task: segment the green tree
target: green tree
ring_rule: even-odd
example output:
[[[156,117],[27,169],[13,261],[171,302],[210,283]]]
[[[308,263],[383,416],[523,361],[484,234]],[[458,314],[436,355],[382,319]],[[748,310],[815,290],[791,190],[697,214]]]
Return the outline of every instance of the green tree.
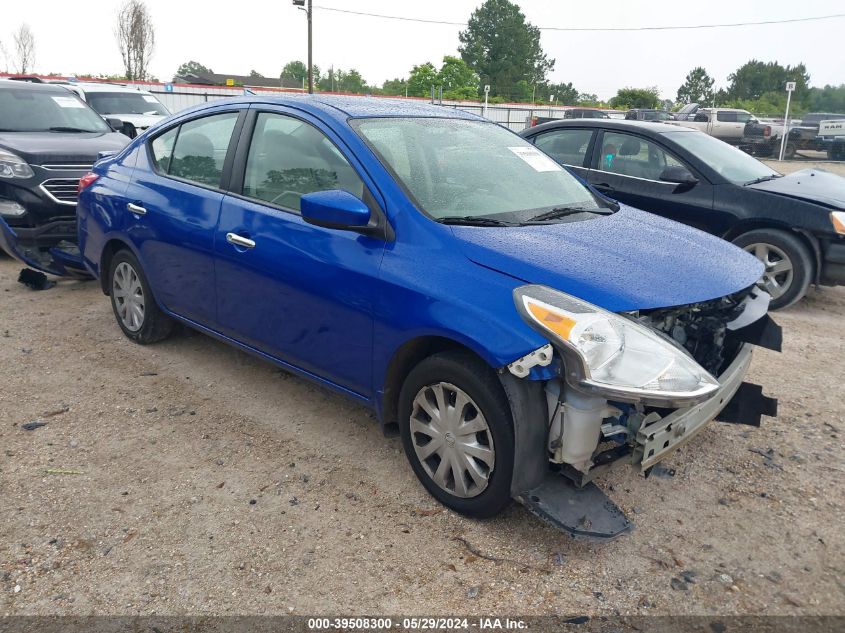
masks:
[[[430,95],[431,86],[439,86],[440,82],[438,70],[429,62],[419,65],[415,65],[412,69],[407,83],[409,96],[424,97]]]
[[[676,102],[680,104],[696,103],[707,104],[711,103],[714,95],[713,88],[715,82],[713,78],[709,76],[705,69],[699,66],[693,69],[688,73],[682,86],[678,89]]]
[[[308,69],[306,64],[298,60],[294,60],[287,63],[283,68],[280,74],[280,79],[294,81],[302,85],[307,84],[308,74]],[[313,65],[314,80],[315,84],[319,84],[321,76],[319,66]]]
[[[404,96],[406,91],[407,83],[405,79],[396,78],[394,79],[385,81],[382,86],[382,93],[388,95],[399,95]]]
[[[590,93],[579,93],[577,101],[577,105],[588,106],[593,106],[593,107],[604,104],[600,101],[596,94]]]
[[[487,0],[472,13],[466,29],[459,34],[460,45],[459,50],[461,57],[480,77],[480,95],[484,84],[491,85],[491,96],[508,96],[519,81],[525,81],[530,85],[543,83],[547,74],[554,68],[554,60],[546,57],[541,46],[539,29],[528,22],[518,6],[507,0]]]
[[[200,74],[213,74],[213,70],[196,61],[189,61],[180,65],[176,72],[176,76],[180,76],[183,77],[189,74],[199,75]]]
[[[609,105],[614,108],[658,108],[661,102],[659,92],[656,87],[646,88],[637,88],[627,87],[618,90],[616,96],[610,99]]]
[[[818,112],[845,113],[845,83],[838,86],[826,85],[822,88],[811,88],[809,96],[809,110]]]
[[[257,71],[253,69],[254,70],[250,70],[249,77],[252,78],[265,78],[262,74]]]
[[[795,66],[782,66],[776,62],[764,62],[756,60],[750,60],[727,77],[730,82],[727,92],[727,99],[755,100],[767,93],[785,92],[785,85],[787,81],[795,81],[797,85],[791,100],[797,104],[804,104],[810,96],[810,91],[808,87],[810,77],[804,64],[800,63]]]
[[[316,65],[315,67],[315,80],[318,90],[325,92],[334,91],[361,94],[372,92],[372,90],[358,71],[354,69],[347,71],[340,69],[331,69],[317,81],[316,76]]]
[[[443,63],[438,74],[438,80],[444,91],[444,97],[457,100],[476,98],[479,88],[479,77],[463,60],[457,57],[446,55],[443,59]]]
[[[579,93],[574,87],[572,83],[559,83],[548,83],[537,87],[536,98],[545,102],[550,101],[552,96],[554,96],[554,103],[562,105],[574,105],[578,103],[579,99]]]

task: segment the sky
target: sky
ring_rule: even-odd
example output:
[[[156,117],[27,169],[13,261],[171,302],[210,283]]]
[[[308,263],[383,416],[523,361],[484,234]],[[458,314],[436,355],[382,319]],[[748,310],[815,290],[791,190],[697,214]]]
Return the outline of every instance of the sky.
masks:
[[[716,88],[728,85],[727,76],[750,58],[793,65],[804,61],[814,86],[845,83],[845,59],[840,47],[845,18],[815,22],[696,30],[593,33],[542,31],[541,43],[548,56],[557,60],[548,80],[573,83],[578,92],[595,94],[606,100],[620,87],[658,87],[663,98],[674,98],[689,69],[701,65],[716,79]],[[180,63],[193,59],[222,74],[247,74],[254,69],[266,76],[277,76],[287,61],[307,58],[306,15],[288,0],[243,0],[233,3],[174,0],[145,0],[155,25],[156,45],[150,71],[161,80],[170,80]],[[314,63],[321,67],[356,68],[370,84],[380,85],[386,79],[407,76],[412,66],[430,61],[439,66],[443,56],[457,53],[459,26],[398,21],[330,12],[317,7],[334,7],[366,12],[464,23],[482,0],[428,0],[424,3],[380,0],[314,0]],[[122,64],[113,33],[120,0],[103,0],[85,7],[63,0],[39,0],[35,2],[5,1],[0,26],[0,43],[9,55],[5,61],[0,53],[0,70],[14,71],[12,33],[20,23],[28,22],[36,37],[35,72],[69,74],[122,74]],[[798,18],[843,13],[842,0],[767,1],[645,2],[639,0],[588,2],[517,0],[531,24],[548,27],[631,27],[705,24]]]

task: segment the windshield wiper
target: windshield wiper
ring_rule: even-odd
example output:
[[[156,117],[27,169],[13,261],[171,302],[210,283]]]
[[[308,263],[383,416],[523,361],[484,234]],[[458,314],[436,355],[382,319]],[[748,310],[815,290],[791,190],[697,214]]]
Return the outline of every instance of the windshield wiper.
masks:
[[[782,174],[772,174],[770,175],[764,176],[745,182],[743,186],[747,186],[764,182],[776,179],[782,177]]]
[[[88,133],[97,132],[97,130],[91,130],[74,127],[66,126],[56,126],[48,128],[48,131],[55,132],[83,133]]]
[[[522,224],[537,223],[561,218],[580,213],[592,213],[602,215],[608,215],[614,212],[610,209],[606,210],[594,209],[586,209],[582,207],[571,207],[564,206],[560,207],[556,207],[549,211],[543,213],[531,218]]]
[[[447,217],[437,218],[437,221],[443,224],[454,225],[483,226],[514,226],[514,223],[495,219],[493,218],[477,216],[445,216]]]

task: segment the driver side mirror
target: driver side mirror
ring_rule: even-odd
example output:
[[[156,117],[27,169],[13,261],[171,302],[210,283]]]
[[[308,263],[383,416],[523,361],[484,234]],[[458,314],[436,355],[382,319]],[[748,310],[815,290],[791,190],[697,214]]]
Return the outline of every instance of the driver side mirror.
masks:
[[[327,228],[358,231],[366,233],[370,225],[371,211],[364,202],[347,191],[341,190],[326,190],[303,195],[300,200],[300,209],[303,219],[310,224]]]
[[[696,185],[699,181],[691,172],[684,167],[677,166],[667,166],[662,171],[659,176],[660,181],[682,185],[689,187]]]
[[[117,118],[109,117],[105,118],[105,119],[111,130],[117,132],[123,132],[123,121]]]

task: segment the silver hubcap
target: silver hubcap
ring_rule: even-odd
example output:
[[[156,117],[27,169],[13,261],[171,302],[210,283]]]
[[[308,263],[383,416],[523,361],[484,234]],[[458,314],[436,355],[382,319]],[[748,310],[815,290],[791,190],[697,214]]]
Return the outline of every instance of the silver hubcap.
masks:
[[[754,243],[744,247],[744,249],[757,257],[765,266],[765,271],[762,280],[762,286],[769,293],[773,299],[777,299],[787,291],[792,283],[794,275],[793,264],[784,251],[777,247],[770,244],[760,243]]]
[[[410,421],[411,437],[416,455],[428,475],[440,488],[458,497],[469,498],[481,494],[486,488],[495,463],[495,453],[492,436],[486,420],[478,407],[466,393],[452,384],[443,382],[423,387],[415,396]]]
[[[145,310],[145,303],[142,285],[136,272],[131,265],[122,261],[115,269],[112,286],[112,294],[119,318],[127,329],[134,332],[139,330],[143,326]]]

